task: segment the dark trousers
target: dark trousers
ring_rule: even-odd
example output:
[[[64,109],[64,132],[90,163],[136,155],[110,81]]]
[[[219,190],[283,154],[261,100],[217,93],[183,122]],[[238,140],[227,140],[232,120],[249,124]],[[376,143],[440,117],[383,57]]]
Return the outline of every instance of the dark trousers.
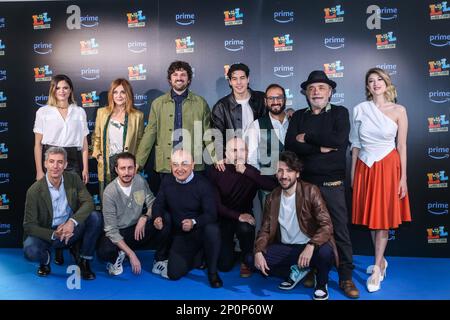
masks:
[[[330,214],[333,226],[335,239],[339,257],[339,266],[338,268],[339,280],[352,280],[352,271],[354,268],[352,256],[352,245],[348,228],[348,215],[349,215],[346,204],[345,195],[345,188],[342,184],[341,186],[332,187],[318,186],[325,201]]]
[[[166,260],[168,256],[168,252],[170,231],[170,225],[165,223],[163,229],[159,230],[156,229],[153,224],[154,219],[148,219],[145,228],[145,237],[139,241],[136,240],[134,236],[136,225],[130,226],[119,231],[125,242],[132,250],[138,249],[149,243],[153,243],[156,245],[155,260],[158,261]],[[101,260],[114,263],[118,257],[119,247],[112,242],[109,238],[104,235],[100,238],[97,254]]]
[[[46,264],[48,260],[51,248],[59,249],[60,248],[66,248],[71,246],[81,240],[81,246],[80,255],[81,257],[89,260],[93,258],[95,251],[96,243],[103,229],[103,219],[101,213],[93,211],[84,222],[75,227],[73,236],[71,237],[66,246],[65,242],[58,239],[50,241],[51,242],[32,236],[28,236],[25,240],[23,245],[24,249],[24,254],[27,259],[31,261],[37,261],[41,264]]]
[[[243,222],[226,218],[221,218],[220,222],[221,242],[221,249],[220,251],[218,267],[220,271],[227,272],[233,268],[235,260],[234,257],[234,250],[235,246],[234,239],[234,235],[236,234],[241,250],[241,256],[240,261],[244,262],[246,256],[253,251],[255,235],[255,227],[245,222]]]
[[[169,254],[168,267],[168,277],[173,280],[178,280],[195,267],[199,267],[195,263],[200,263],[202,254],[205,253],[206,262],[209,273],[217,273],[217,264],[219,256],[220,246],[220,229],[217,223],[210,223],[200,228],[196,227],[189,232],[177,231],[175,232]]]
[[[66,150],[67,154],[67,166],[65,170],[66,172],[70,172],[74,173],[78,175],[82,178],[82,171],[83,167],[82,156],[82,152],[75,147],[62,147]],[[44,160],[45,162],[45,151],[51,147],[54,147],[50,145],[43,145],[42,148],[42,162],[44,170],[45,172]]]
[[[263,254],[266,260],[269,270],[268,274],[284,278],[288,277],[290,273],[290,266],[298,264],[298,259],[306,245],[291,245],[278,243],[267,246],[267,252]],[[310,262],[310,267],[317,269],[317,274],[316,278],[318,287],[328,283],[328,275],[333,265],[334,257],[333,250],[329,243],[326,243],[314,250],[314,252]],[[247,256],[248,265],[254,267],[254,255],[252,254]]]

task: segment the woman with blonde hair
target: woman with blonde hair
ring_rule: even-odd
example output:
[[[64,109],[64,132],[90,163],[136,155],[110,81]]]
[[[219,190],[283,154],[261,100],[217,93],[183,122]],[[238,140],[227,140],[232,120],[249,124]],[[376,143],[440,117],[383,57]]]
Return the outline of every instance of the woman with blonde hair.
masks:
[[[76,105],[74,98],[72,82],[68,76],[60,74],[53,77],[50,84],[47,104],[37,110],[34,127],[35,138],[34,153],[36,172],[36,180],[40,180],[45,175],[43,163],[45,151],[52,146],[62,147],[66,150],[68,164],[65,170],[77,173],[86,185],[89,179],[88,162],[88,149],[87,136],[89,132],[87,124],[86,113],[84,109]]]
[[[143,113],[134,107],[134,96],[132,88],[130,84],[127,80],[119,78],[113,81],[108,92],[108,105],[97,110],[97,114],[94,134],[92,138],[93,150],[92,157],[98,160],[98,177],[100,188],[100,196],[103,197],[103,191],[107,184],[113,180],[117,175],[114,168],[116,155],[122,152],[129,152],[135,154],[143,134],[144,128]]]
[[[406,108],[396,103],[397,94],[389,76],[385,71],[379,68],[372,68],[366,73],[365,80],[367,101],[358,104],[353,111],[353,119],[350,137],[352,145],[352,168],[351,173],[353,189],[352,223],[367,226],[371,231],[372,239],[375,249],[375,263],[367,268],[367,272],[371,274],[366,283],[368,292],[379,291],[381,282],[386,278],[386,272],[388,265],[384,255],[388,240],[389,229],[398,228],[403,221],[411,221],[411,217],[407,187],[407,154],[406,145],[408,124]]]

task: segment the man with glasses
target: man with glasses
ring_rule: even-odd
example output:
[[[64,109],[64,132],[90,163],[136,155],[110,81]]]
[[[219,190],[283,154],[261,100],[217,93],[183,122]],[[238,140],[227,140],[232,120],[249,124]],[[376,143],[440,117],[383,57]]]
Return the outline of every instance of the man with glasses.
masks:
[[[286,150],[294,151],[304,163],[302,174],[303,180],[318,186],[325,201],[332,220],[339,257],[338,273],[339,277],[339,286],[347,297],[358,298],[359,292],[352,280],[352,272],[354,268],[352,260],[352,246],[348,228],[348,218],[349,214],[346,206],[344,182],[346,170],[346,156],[349,139],[350,124],[348,110],[344,107],[330,104],[332,93],[336,86],[335,82],[329,79],[323,71],[316,70],[310,73],[308,79],[301,84],[302,91],[306,96],[309,107],[295,112],[290,122],[286,137]],[[309,281],[310,286],[313,281]]]
[[[246,134],[248,141],[249,156],[248,157],[248,163],[261,171],[262,174],[271,175],[275,174],[279,154],[283,151],[285,139],[289,123],[288,118],[285,112],[286,102],[285,89],[281,86],[277,84],[271,84],[266,88],[264,101],[268,114],[252,122]]]

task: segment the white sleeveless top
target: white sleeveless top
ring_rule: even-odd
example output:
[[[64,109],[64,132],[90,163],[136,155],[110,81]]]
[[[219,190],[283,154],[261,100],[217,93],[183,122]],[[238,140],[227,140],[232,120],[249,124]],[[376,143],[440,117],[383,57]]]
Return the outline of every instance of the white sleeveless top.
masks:
[[[350,135],[351,148],[360,148],[359,159],[365,163],[368,167],[372,166],[374,162],[379,161],[389,154],[396,146],[395,140],[397,133],[398,125],[381,111],[378,108],[373,101],[364,101],[353,108],[353,118]]]

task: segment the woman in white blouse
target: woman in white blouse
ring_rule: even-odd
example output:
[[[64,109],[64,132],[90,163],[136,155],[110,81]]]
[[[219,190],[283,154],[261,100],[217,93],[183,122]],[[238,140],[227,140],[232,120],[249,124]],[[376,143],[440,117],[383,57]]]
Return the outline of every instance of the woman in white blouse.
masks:
[[[89,133],[87,123],[85,110],[77,105],[74,99],[72,81],[65,75],[56,75],[51,80],[47,104],[36,111],[36,117],[34,127],[35,139],[34,152],[36,171],[36,180],[41,179],[45,174],[43,164],[43,156],[46,150],[52,146],[64,147],[68,155],[68,164],[66,170],[76,173],[80,176],[85,184],[89,181],[88,160],[88,149],[87,136]]]
[[[405,107],[395,103],[397,94],[389,76],[385,71],[379,68],[372,68],[366,74],[365,80],[367,101],[358,104],[353,111],[353,120],[350,138],[352,145],[352,169],[351,173],[353,189],[352,223],[364,225],[370,229],[375,249],[375,263],[367,268],[367,273],[371,274],[367,281],[367,288],[370,293],[380,289],[380,283],[386,278],[387,262],[384,255],[388,240],[389,229],[396,228],[404,221],[411,221],[406,175],[407,155],[406,145],[408,122]]]
[[[93,150],[92,157],[97,159],[98,163],[98,177],[100,188],[100,196],[102,197],[104,189],[108,183],[114,179],[117,175],[114,168],[116,155],[122,152],[129,152],[135,155],[144,131],[144,114],[140,111],[134,108],[134,96],[132,88],[129,82],[125,79],[118,79],[113,81],[108,92],[108,106],[97,109],[97,114],[94,133],[92,138]]]

